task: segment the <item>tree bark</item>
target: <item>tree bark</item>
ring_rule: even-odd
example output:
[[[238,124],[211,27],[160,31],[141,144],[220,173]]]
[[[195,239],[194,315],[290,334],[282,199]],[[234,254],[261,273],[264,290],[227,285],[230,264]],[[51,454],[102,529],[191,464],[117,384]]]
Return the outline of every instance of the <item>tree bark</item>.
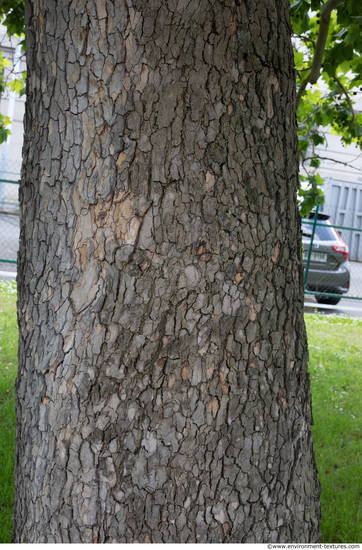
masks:
[[[319,535],[319,488],[312,444],[307,342],[304,325],[300,225],[296,201],[298,177],[295,113],[295,84],[288,0],[146,0],[26,0],[28,74],[24,158],[21,188],[21,238],[18,273],[20,342],[17,400],[16,484],[14,542],[317,542]]]

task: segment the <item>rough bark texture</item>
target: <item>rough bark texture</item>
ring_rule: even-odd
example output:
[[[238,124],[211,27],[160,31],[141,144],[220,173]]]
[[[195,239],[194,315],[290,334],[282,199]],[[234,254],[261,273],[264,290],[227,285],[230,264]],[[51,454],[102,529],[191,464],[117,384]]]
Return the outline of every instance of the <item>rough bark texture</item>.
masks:
[[[20,342],[17,399],[15,542],[316,542],[319,536],[319,489],[312,447],[307,345],[303,316],[301,249],[296,201],[297,171],[293,58],[290,42],[289,0],[87,0],[27,0],[28,95],[21,200],[21,242],[18,274]]]

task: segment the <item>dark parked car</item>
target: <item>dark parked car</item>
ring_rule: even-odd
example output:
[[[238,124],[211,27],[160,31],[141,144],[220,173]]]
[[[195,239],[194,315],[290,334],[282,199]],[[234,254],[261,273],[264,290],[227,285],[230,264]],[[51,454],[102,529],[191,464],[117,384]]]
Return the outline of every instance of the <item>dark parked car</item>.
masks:
[[[348,292],[350,285],[350,271],[348,259],[349,252],[348,247],[344,242],[336,229],[334,229],[327,214],[319,213],[313,241],[307,280],[307,290],[341,295]],[[310,213],[309,219],[302,218],[303,252],[303,257],[304,269],[306,269],[313,227],[314,213]],[[329,297],[316,294],[316,299],[318,303],[335,305],[340,301],[341,297]]]

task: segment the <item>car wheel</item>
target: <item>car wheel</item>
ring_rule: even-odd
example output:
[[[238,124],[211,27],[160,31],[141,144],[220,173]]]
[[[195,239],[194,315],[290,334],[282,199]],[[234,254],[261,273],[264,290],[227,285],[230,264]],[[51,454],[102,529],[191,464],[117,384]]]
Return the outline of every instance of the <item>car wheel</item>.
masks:
[[[321,304],[332,305],[336,305],[340,302],[341,298],[342,297],[330,297],[318,295],[315,296],[317,302]]]

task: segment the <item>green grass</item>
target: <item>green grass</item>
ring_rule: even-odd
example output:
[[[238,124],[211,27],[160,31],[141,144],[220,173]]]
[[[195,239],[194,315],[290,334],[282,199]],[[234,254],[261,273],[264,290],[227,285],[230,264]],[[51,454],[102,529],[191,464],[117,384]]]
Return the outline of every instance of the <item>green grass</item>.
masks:
[[[16,283],[0,281],[0,424],[1,428],[0,437],[0,543],[10,542],[12,533],[12,513],[14,493],[13,473],[14,457],[15,422],[15,412],[14,385],[17,367],[17,343],[16,302]]]
[[[362,378],[361,374],[362,358],[362,320],[345,317],[316,315],[305,315],[309,341],[311,384],[313,404],[313,415],[315,424],[313,428],[315,451],[322,491],[322,542],[327,543],[359,543],[362,539],[361,498],[362,494],[361,475],[361,394]]]
[[[360,452],[361,422],[360,413],[362,346],[362,320],[334,316],[312,315],[305,315],[309,339],[311,383],[313,402],[315,452],[322,489],[322,543],[359,543],[362,539],[360,463]],[[13,465],[15,426],[14,401],[14,385],[17,363],[16,284],[0,282],[0,420],[1,424],[0,441],[0,543],[11,542],[13,494]]]

